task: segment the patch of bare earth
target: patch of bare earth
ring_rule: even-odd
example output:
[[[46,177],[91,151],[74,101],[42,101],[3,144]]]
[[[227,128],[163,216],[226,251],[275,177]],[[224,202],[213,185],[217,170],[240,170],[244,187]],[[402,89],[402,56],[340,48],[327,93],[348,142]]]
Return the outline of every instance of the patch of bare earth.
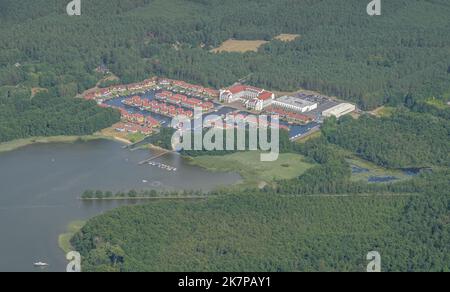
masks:
[[[34,87],[35,88],[31,88],[31,96],[33,97],[40,92],[48,91],[48,90],[44,88]]]
[[[281,34],[273,38],[284,42],[291,42],[297,39],[298,38],[300,38],[300,35],[296,34]]]
[[[241,53],[250,52],[257,52],[259,48],[260,47],[269,42],[262,40],[234,40],[230,39],[230,40],[225,41],[221,46],[210,51],[214,53],[227,52],[237,52]]]

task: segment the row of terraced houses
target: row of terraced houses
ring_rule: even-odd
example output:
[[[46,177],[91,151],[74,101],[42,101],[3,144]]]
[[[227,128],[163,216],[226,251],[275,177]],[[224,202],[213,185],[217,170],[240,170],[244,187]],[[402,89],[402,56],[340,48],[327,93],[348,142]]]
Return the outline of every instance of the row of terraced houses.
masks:
[[[93,91],[89,92],[84,95],[85,99],[91,100],[106,99],[117,97],[121,95],[142,93],[146,91],[157,89],[164,89],[187,94],[195,97],[209,99],[213,99],[219,97],[219,91],[214,89],[208,88],[202,86],[190,84],[183,81],[153,77],[154,78],[147,79],[141,82],[124,85],[117,85],[106,88],[97,89]]]

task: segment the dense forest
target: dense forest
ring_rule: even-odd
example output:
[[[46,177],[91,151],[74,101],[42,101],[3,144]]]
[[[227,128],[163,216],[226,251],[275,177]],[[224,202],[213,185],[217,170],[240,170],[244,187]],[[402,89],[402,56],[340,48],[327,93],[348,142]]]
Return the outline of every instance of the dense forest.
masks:
[[[85,1],[82,5],[82,16],[70,17],[65,14],[66,0],[6,0],[0,2],[0,86],[21,84],[26,86],[53,89],[62,96],[72,96],[94,85],[99,77],[94,68],[104,64],[125,83],[144,79],[150,75],[166,76],[216,87],[229,85],[242,78],[252,84],[279,90],[295,90],[301,87],[317,90],[356,102],[363,108],[373,108],[381,104],[403,104],[407,99],[423,100],[432,96],[448,100],[450,91],[450,18],[450,7],[447,0],[396,0],[383,3],[383,16],[369,17],[366,13],[366,1],[354,0],[343,1],[281,0],[107,0]],[[256,52],[246,53],[210,53],[211,49],[230,38],[254,40],[258,39],[271,41]],[[300,34],[300,38],[289,43],[272,39],[280,33]]]
[[[107,127],[120,120],[120,114],[116,111],[112,109],[106,109],[98,107],[95,102],[89,102],[71,97],[56,97],[44,92],[38,93],[31,99],[27,90],[12,90],[0,90],[0,142],[23,138],[42,136],[77,135],[88,135]]]
[[[325,122],[322,130],[329,142],[333,143],[358,154],[363,158],[384,167],[399,168],[430,167],[434,165],[450,166],[450,121],[425,113],[419,114],[406,111],[398,111],[390,117],[378,118],[366,115],[358,119],[346,117],[338,121],[331,119]]]
[[[446,194],[435,193],[424,196],[326,197],[284,197],[268,195],[229,195],[200,201],[156,202],[142,206],[120,208],[92,220],[71,241],[83,256],[83,267],[85,271],[326,271],[365,271],[366,264],[365,255],[374,249],[382,254],[382,271],[450,271],[449,245],[450,231],[448,220],[450,213],[450,196]]]

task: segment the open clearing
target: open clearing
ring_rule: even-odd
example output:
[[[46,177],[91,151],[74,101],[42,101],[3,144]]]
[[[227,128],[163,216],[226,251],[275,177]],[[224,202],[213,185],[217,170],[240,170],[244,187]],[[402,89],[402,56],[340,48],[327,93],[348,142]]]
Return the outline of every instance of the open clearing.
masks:
[[[299,176],[314,165],[306,162],[302,155],[288,153],[280,154],[278,160],[271,162],[260,162],[260,152],[256,151],[250,151],[248,152],[241,152],[223,156],[202,156],[193,158],[191,162],[193,164],[207,169],[211,171],[230,172],[237,172],[242,176],[244,181],[241,185],[254,187],[263,185],[282,179],[291,179]]]
[[[395,110],[395,108],[386,106],[382,106],[370,112],[373,115],[377,117],[388,117],[392,115]]]
[[[230,40],[225,41],[221,46],[212,50],[211,52],[215,53],[226,52],[237,52],[241,53],[250,52],[257,52],[259,48],[260,47],[269,42],[262,40],[234,40],[230,39]]]
[[[296,40],[298,38],[300,38],[300,35],[296,34],[281,34],[275,37],[274,38],[274,39],[286,42],[290,42]]]
[[[222,43],[220,47],[210,50],[214,53],[227,52],[236,52],[240,53],[251,52],[257,52],[259,48],[263,45],[268,43],[268,41],[260,40],[239,40],[229,39]],[[285,42],[290,42],[300,37],[300,35],[296,34],[281,34],[273,38],[276,40],[279,40]]]

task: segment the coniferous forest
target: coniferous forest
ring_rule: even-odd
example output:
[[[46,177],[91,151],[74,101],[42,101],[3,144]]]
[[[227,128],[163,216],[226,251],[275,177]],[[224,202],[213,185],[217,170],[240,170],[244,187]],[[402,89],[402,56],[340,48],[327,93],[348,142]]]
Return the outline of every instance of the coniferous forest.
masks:
[[[0,86],[22,84],[26,86],[52,89],[61,96],[71,96],[93,86],[98,79],[93,69],[104,64],[125,83],[142,80],[151,75],[165,76],[216,87],[229,85],[242,78],[255,85],[285,91],[303,88],[316,90],[358,103],[363,109],[370,109],[386,103],[397,105],[411,99],[420,100],[431,97],[446,98],[450,91],[450,40],[449,21],[450,7],[447,0],[396,0],[383,2],[383,15],[379,17],[368,17],[366,10],[367,1],[353,0],[342,1],[282,0],[107,0],[84,1],[82,8],[82,16],[70,17],[65,14],[66,0],[28,0],[20,1],[6,0],[0,3]],[[254,53],[213,53],[209,51],[228,39],[259,40],[271,41]],[[291,42],[272,40],[279,33],[299,34],[299,38]]]
[[[29,91],[22,91],[22,96],[18,90],[9,90],[11,91],[0,92],[0,142],[23,138],[45,136],[78,136],[89,135],[108,127],[112,124],[120,120],[120,114],[116,111],[112,109],[99,108],[95,102],[89,102],[71,97],[58,97],[52,96],[47,93],[39,93],[32,98],[29,97]]]

